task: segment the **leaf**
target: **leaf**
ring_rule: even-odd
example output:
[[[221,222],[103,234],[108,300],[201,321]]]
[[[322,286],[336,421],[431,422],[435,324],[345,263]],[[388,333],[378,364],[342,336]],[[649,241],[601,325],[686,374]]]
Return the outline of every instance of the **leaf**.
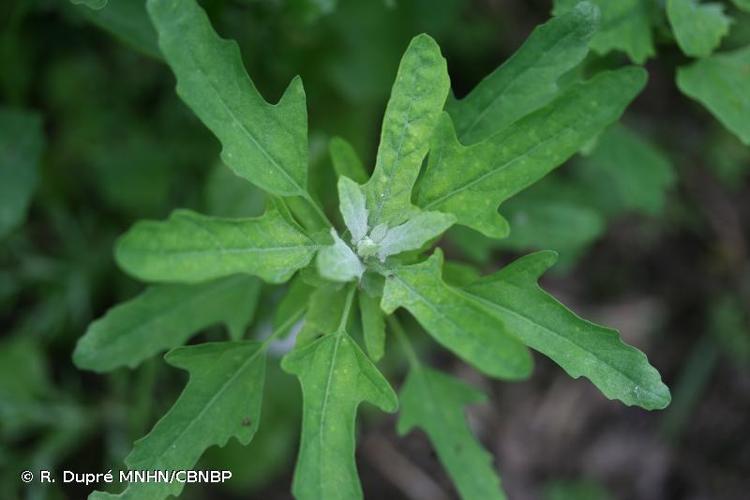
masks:
[[[635,97],[645,84],[646,74],[641,68],[630,67],[614,71],[602,72],[588,81],[575,84],[546,106],[519,120],[503,131],[480,143],[466,147],[457,141],[450,119],[444,115],[433,136],[433,144],[427,169],[418,187],[417,204],[425,210],[438,210],[456,215],[458,223],[474,228],[488,236],[498,238],[507,236],[509,223],[497,213],[497,205],[537,181],[575,153],[589,140],[619,118],[627,104]]]
[[[134,367],[156,354],[181,345],[192,335],[209,326],[222,322],[226,324],[232,340],[239,340],[254,314],[259,297],[261,282],[255,278],[247,276],[235,276],[196,285],[163,285],[150,288],[132,300],[120,304],[109,310],[105,316],[93,322],[79,340],[73,355],[76,367],[101,372],[106,372],[122,366]]]
[[[480,303],[460,289],[448,285],[441,279],[442,254],[438,250],[427,260],[416,265],[394,267],[387,277],[380,308],[389,315],[398,307],[406,308],[432,336],[438,342],[487,375],[505,379],[524,379],[531,373],[532,367],[531,355],[524,345],[512,335],[502,322],[486,312]]]
[[[365,184],[369,177],[367,172],[356,152],[349,142],[339,137],[333,137],[329,143],[329,151],[334,169],[338,177],[346,176],[359,184]]]
[[[239,175],[272,194],[283,196],[300,196],[307,199],[307,165],[308,161],[307,116],[304,92],[300,78],[293,79],[278,104],[272,106],[260,95],[244,69],[237,43],[220,38],[214,31],[207,16],[194,0],[148,0],[147,8],[159,36],[159,47],[177,79],[177,93],[223,144],[222,160]]]
[[[330,233],[334,241],[332,245],[323,247],[319,250],[316,263],[321,276],[331,281],[342,282],[357,280],[361,277],[365,270],[365,267],[354,252],[338,235],[335,229],[331,228]]]
[[[485,401],[487,397],[479,391],[457,379],[427,368],[419,366],[411,369],[400,394],[401,408],[398,424],[398,431],[402,436],[415,427],[420,427],[426,432],[440,459],[456,486],[461,497],[465,499],[501,500],[506,498],[500,488],[500,481],[494,466],[492,457],[480,444],[473,435],[467,424],[463,409],[464,406]]]
[[[667,0],[666,9],[669,21],[678,44],[686,55],[694,57],[708,57],[719,45],[722,38],[728,34],[731,20],[724,12],[724,6],[717,3],[700,3],[696,0]]]
[[[679,68],[677,74],[677,85],[683,93],[700,102],[727,128],[740,138],[745,145],[750,145],[750,77],[750,46],[737,50],[714,55],[696,62],[688,66]]]
[[[520,118],[547,104],[559,92],[558,79],[581,62],[588,52],[588,45],[598,26],[599,10],[590,2],[581,2],[569,11],[536,28],[518,51],[477,85],[466,97],[458,101],[449,99],[447,110],[454,122],[459,140],[465,144],[472,144],[483,140],[500,131]]]
[[[613,50],[619,50],[627,53],[633,62],[640,64],[655,54],[654,42],[651,30],[652,18],[655,7],[655,3],[650,0],[591,0],[601,11],[601,26],[598,32],[591,41],[591,48],[600,54],[605,54]],[[558,15],[568,11],[578,4],[578,0],[555,0],[553,13]]]
[[[109,32],[117,38],[147,55],[156,59],[162,59],[158,48],[156,32],[146,11],[145,0],[92,0],[105,5],[97,9],[83,8],[79,9],[85,17],[94,24]]]
[[[494,274],[466,287],[466,292],[492,315],[501,321],[510,332],[530,347],[544,354],[557,363],[574,379],[584,375],[609,399],[618,399],[627,405],[637,405],[649,410],[666,408],[670,401],[669,389],[662,383],[659,373],[651,366],[643,353],[621,341],[617,331],[594,324],[579,318],[538,286],[537,281],[541,274],[555,262],[557,255],[549,250],[528,255],[517,260]]]
[[[750,12],[750,0],[732,0],[732,1],[738,9],[748,12]]]
[[[394,413],[398,406],[397,397],[386,380],[368,358],[348,335],[342,332],[327,335],[304,347],[294,350],[282,360],[282,369],[299,377],[303,393],[303,417],[301,443],[293,484],[293,495],[298,499],[354,500],[362,497],[354,456],[355,452],[355,422],[357,408],[362,401],[370,402],[385,412]]]
[[[594,205],[600,211],[610,215],[630,210],[656,216],[663,211],[667,191],[675,182],[674,169],[667,155],[634,131],[620,124],[616,124],[602,134],[593,152],[576,167],[574,173]]]
[[[260,417],[265,367],[265,357],[261,343],[245,341],[209,343],[175,349],[166,355],[167,363],[190,372],[188,384],[174,405],[144,438],[137,441],[125,461],[129,470],[173,471],[191,470],[205,450],[212,446],[224,446],[233,436],[244,446],[250,442],[257,429]],[[88,497],[93,500],[116,498],[128,499],[165,498],[170,495],[179,495],[184,483],[175,482],[131,482],[125,491],[117,495],[97,492]]]
[[[38,170],[44,142],[41,116],[29,111],[9,108],[0,108],[0,238],[5,236],[25,219],[32,195],[38,182]]]
[[[297,337],[296,347],[300,347],[308,344],[320,336],[334,331],[338,328],[340,320],[346,309],[348,287],[321,286],[317,288],[310,294],[308,311],[305,316],[302,330]]]
[[[350,232],[352,241],[355,245],[368,233],[368,214],[365,195],[360,186],[355,182],[345,176],[340,176],[338,182],[338,190],[340,206],[340,211],[346,226]]]
[[[359,307],[362,323],[363,336],[367,352],[371,359],[376,362],[380,360],[383,356],[385,351],[385,319],[379,305],[379,301],[376,297],[372,297],[364,290],[360,290],[358,296]]]
[[[450,84],[445,61],[436,42],[430,36],[422,34],[413,39],[402,58],[384,117],[375,168],[372,176],[364,188],[367,196],[371,227],[384,223],[393,226],[402,223],[412,209],[411,200],[412,188],[417,178],[423,160],[427,153],[430,137],[439,117],[447,96]]]
[[[185,210],[177,210],[165,221],[139,221],[118,242],[116,249],[116,260],[125,271],[141,280],[168,282],[198,282],[240,273],[252,274],[270,283],[279,283],[288,280],[295,271],[308,265],[319,245],[289,223],[276,211],[270,211],[258,218],[230,219],[206,216]]]
[[[388,229],[383,238],[378,244],[378,256],[382,262],[389,256],[398,254],[406,251],[419,249],[428,242],[444,233],[457,220],[453,215],[436,212],[421,212],[411,218],[401,225]]]

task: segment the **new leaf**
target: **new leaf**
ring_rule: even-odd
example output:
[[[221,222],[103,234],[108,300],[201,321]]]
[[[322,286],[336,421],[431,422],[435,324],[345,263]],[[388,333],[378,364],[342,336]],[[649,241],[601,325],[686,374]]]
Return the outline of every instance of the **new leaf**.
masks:
[[[300,231],[298,227],[290,223],[276,211],[270,211],[258,218],[232,219],[205,216],[185,210],[176,210],[166,222],[142,221],[137,223],[119,240],[116,250],[117,263],[126,271],[144,281],[179,282],[198,282],[240,273],[252,274],[272,283],[284,282],[296,271],[309,263],[318,247],[316,243]]]
[[[158,422],[147,436],[136,442],[134,448],[125,460],[128,470],[175,471],[191,470],[205,450],[213,445],[224,446],[232,436],[245,446],[250,442],[257,429],[260,416],[265,368],[265,358],[261,344],[254,342],[221,342],[174,349],[165,358],[171,365],[190,371],[190,379],[185,389],[169,412]],[[176,482],[133,482],[119,495],[96,493],[89,497],[93,500],[113,498],[128,499],[161,499],[181,492],[184,483]]]

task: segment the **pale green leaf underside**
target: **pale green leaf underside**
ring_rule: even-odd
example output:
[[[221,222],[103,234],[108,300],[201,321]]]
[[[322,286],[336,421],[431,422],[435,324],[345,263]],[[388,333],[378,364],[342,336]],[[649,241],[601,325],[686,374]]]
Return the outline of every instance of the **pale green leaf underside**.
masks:
[[[385,319],[380,307],[378,298],[372,297],[364,290],[359,290],[358,299],[360,313],[361,317],[364,343],[368,354],[373,361],[377,362],[383,357],[385,350]]]
[[[301,443],[293,485],[293,493],[297,499],[355,500],[363,497],[355,462],[355,422],[357,408],[362,401],[370,402],[386,412],[394,412],[398,406],[397,397],[386,380],[353,340],[345,332],[327,335],[287,355],[281,364],[285,371],[295,374],[299,377],[303,393],[303,418]]]
[[[472,144],[483,140],[500,131],[517,120],[549,102],[560,90],[557,83],[558,79],[581,62],[588,52],[588,44],[598,25],[599,10],[588,2],[582,2],[569,11],[536,28],[518,51],[477,85],[466,97],[460,100],[449,100],[447,110],[454,122],[458,138],[464,144]]]
[[[601,19],[600,28],[591,41],[591,48],[602,55],[614,50],[619,50],[625,52],[636,63],[640,64],[655,54],[654,42],[652,32],[652,15],[657,6],[652,0],[590,0],[601,10]],[[555,0],[554,14],[558,14],[568,11],[578,4],[579,0]]]
[[[191,372],[189,382],[175,404],[144,438],[138,440],[125,460],[128,470],[191,470],[205,450],[214,445],[223,446],[234,436],[243,444],[248,444],[257,430],[260,416],[265,370],[265,356],[260,343],[246,341],[210,343],[176,349],[167,354],[166,359],[171,365]],[[147,483],[132,483],[119,496],[95,492],[90,498],[94,500],[112,498],[140,500],[165,498],[169,495],[178,495],[184,487],[182,483],[151,482]]]
[[[277,105],[271,105],[259,94],[244,68],[237,43],[219,38],[213,29],[207,16],[194,0],[148,0],[147,7],[159,36],[159,47],[177,79],[177,92],[222,143],[222,160],[239,175],[271,193],[282,196],[307,196],[307,163],[308,159],[307,116],[304,91],[299,77],[293,80]]]
[[[419,212],[404,223],[388,230],[383,238],[378,244],[378,256],[382,262],[389,256],[398,254],[407,251],[419,249],[427,243],[444,233],[456,220],[453,215],[436,212]]]
[[[368,211],[366,207],[366,197],[359,184],[345,176],[340,176],[338,182],[338,190],[340,207],[340,211],[346,226],[350,233],[352,242],[356,244],[368,233]]]
[[[319,250],[316,261],[318,271],[323,278],[338,282],[344,282],[357,280],[361,277],[365,270],[365,266],[351,248],[341,239],[333,228],[329,231],[334,241],[332,245],[323,247]]]
[[[411,200],[412,189],[429,146],[429,138],[443,108],[450,86],[446,63],[437,44],[430,36],[422,34],[413,39],[402,58],[384,116],[375,168],[372,176],[365,186],[371,227],[384,223],[393,226],[403,221],[412,209]]]
[[[710,110],[722,124],[739,137],[745,145],[750,145],[750,47],[746,47],[734,51],[717,54],[689,65],[678,70],[677,81],[678,86],[683,93],[700,102]]]
[[[390,315],[398,306],[407,309],[438,342],[487,375],[505,379],[523,379],[532,372],[532,359],[528,350],[518,339],[511,335],[499,319],[487,312],[478,301],[461,290],[446,284],[441,277],[442,254],[438,251],[426,261],[415,265],[394,267],[387,277],[380,308]]]
[[[231,277],[194,285],[159,285],[148,289],[140,295],[109,310],[105,316],[93,322],[78,342],[73,355],[74,362],[79,368],[105,372],[122,366],[135,367],[143,361],[158,353],[181,345],[192,335],[209,326],[220,323],[226,324],[233,339],[240,339],[253,315],[259,296],[261,282],[257,278],[246,276]]]
[[[686,55],[694,57],[708,57],[719,45],[722,38],[728,34],[731,21],[729,17],[724,14],[724,6],[717,3],[701,3],[697,0],[667,0],[667,14],[678,45]]]
[[[480,392],[457,379],[436,371],[419,366],[411,370],[399,395],[401,406],[398,424],[399,434],[405,434],[415,427],[419,427],[425,431],[437,453],[440,460],[455,484],[462,499],[501,500],[506,498],[500,487],[500,480],[494,467],[492,457],[481,445],[473,435],[466,421],[464,406],[485,401],[486,397]]]
[[[38,179],[38,170],[44,142],[41,118],[35,113],[18,109],[0,108],[0,239],[24,220]]]
[[[659,373],[650,364],[642,352],[622,342],[617,331],[606,328],[581,319],[541,289],[537,283],[538,277],[556,261],[555,252],[546,251],[528,255],[505,267],[497,273],[486,277],[465,288],[466,292],[490,314],[502,321],[508,331],[530,347],[544,354],[560,365],[572,377],[586,376],[609,399],[618,399],[627,405],[637,405],[649,410],[665,408],[670,402],[669,389],[662,383]]]
[[[232,219],[205,216],[185,210],[177,210],[165,221],[142,221],[135,224],[118,242],[116,249],[116,261],[127,273],[146,281],[169,282],[199,282],[240,273],[254,275],[272,283],[284,282],[296,271],[309,263],[319,246],[296,227],[288,222],[276,211],[270,211],[258,218]]]
[[[497,212],[498,204],[537,181],[577,152],[589,140],[619,118],[625,108],[646,83],[646,72],[640,68],[629,67],[618,70],[603,72],[589,80],[572,85],[546,106],[519,120],[503,131],[480,143],[468,147],[458,143],[449,116],[444,114],[433,135],[433,145],[427,169],[418,187],[417,204],[426,210],[438,210],[456,215],[458,223],[469,226],[491,237],[505,237],[508,232],[508,223]]]

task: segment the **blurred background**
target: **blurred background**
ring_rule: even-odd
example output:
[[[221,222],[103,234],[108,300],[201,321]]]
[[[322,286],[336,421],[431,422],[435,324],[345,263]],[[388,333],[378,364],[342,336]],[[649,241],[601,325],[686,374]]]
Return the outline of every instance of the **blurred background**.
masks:
[[[668,410],[650,413],[607,400],[586,380],[572,380],[541,355],[532,379],[515,384],[487,380],[441,350],[428,355],[434,364],[473,383],[490,395],[490,403],[469,409],[471,427],[494,456],[510,499],[750,499],[750,298],[750,150],[701,105],[682,94],[675,84],[675,69],[691,62],[675,45],[660,2],[644,0],[650,7],[645,24],[657,55],[647,58],[625,47],[591,53],[583,68],[601,68],[643,59],[651,80],[617,126],[543,181],[501,207],[514,231],[508,240],[491,241],[467,230],[452,230],[443,245],[452,256],[491,272],[521,253],[546,247],[560,251],[561,262],[542,284],[583,317],[618,328],[626,341],[645,351],[674,393]],[[263,195],[218,163],[219,144],[175,95],[173,76],[161,59],[142,0],[112,0],[100,11],[58,0],[4,0],[0,8],[0,163],[0,187],[0,499],[82,499],[90,490],[74,485],[23,485],[19,471],[45,469],[103,472],[119,469],[134,440],[146,434],[183,389],[187,375],[156,358],[133,370],[122,369],[103,376],[77,370],[71,362],[71,351],[89,323],[115,304],[135,295],[144,287],[117,270],[112,257],[113,240],[139,218],[163,218],[174,208],[185,207],[216,215],[253,215],[263,210]],[[294,74],[304,78],[310,120],[311,180],[329,211],[334,176],[327,153],[328,139],[337,134],[352,142],[368,166],[373,165],[381,118],[400,57],[411,36],[426,31],[438,41],[448,62],[454,93],[459,98],[516,50],[535,26],[549,19],[553,2],[540,0],[201,0],[221,36],[238,40],[249,73],[264,97],[275,102]],[[271,360],[261,427],[250,447],[211,448],[198,467],[229,468],[235,477],[223,486],[187,487],[182,498],[288,499],[300,418],[299,385]],[[415,432],[402,439],[395,435],[393,418],[365,410],[356,457],[367,498],[435,500],[457,497],[423,434]],[[750,45],[750,16],[728,6],[734,22],[721,50]],[[402,376],[399,359],[386,359],[391,381],[398,386]],[[225,337],[216,327],[194,337],[193,342]],[[259,307],[254,324],[268,322],[267,307]]]

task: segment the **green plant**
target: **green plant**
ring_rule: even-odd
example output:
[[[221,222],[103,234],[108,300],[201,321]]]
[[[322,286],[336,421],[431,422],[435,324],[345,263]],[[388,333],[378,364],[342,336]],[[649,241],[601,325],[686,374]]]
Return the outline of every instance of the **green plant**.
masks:
[[[216,36],[205,13],[194,1],[148,0],[148,10],[159,37],[159,50],[177,77],[177,92],[222,143],[222,161],[238,175],[236,182],[249,181],[266,192],[269,206],[261,217],[238,219],[211,217],[180,209],[164,221],[137,222],[117,243],[116,260],[128,274],[156,285],[93,323],[76,348],[73,358],[79,367],[100,372],[137,364],[167,349],[166,362],[189,372],[190,380],[175,404],[126,458],[128,469],[190,469],[209,446],[226,444],[232,436],[247,445],[259,427],[267,350],[301,323],[293,349],[282,358],[282,369],[299,377],[303,394],[302,436],[292,492],[299,498],[357,498],[362,496],[354,459],[356,409],[364,400],[389,413],[401,408],[398,427],[403,434],[416,426],[424,429],[463,498],[504,498],[492,462],[464,421],[463,406],[483,400],[481,392],[425,365],[410,344],[410,334],[395,310],[405,308],[433,339],[484,374],[506,380],[526,379],[533,369],[529,347],[548,356],[573,377],[586,376],[606,397],[650,410],[669,405],[669,391],[641,351],[622,343],[617,332],[580,319],[539,287],[536,281],[557,259],[551,250],[530,254],[485,277],[471,267],[445,260],[441,250],[428,251],[447,229],[457,223],[496,239],[509,235],[508,223],[498,212],[498,205],[547,175],[615,122],[646,82],[646,71],[635,66],[600,72],[583,81],[570,73],[585,57],[598,25],[598,9],[584,1],[536,30],[522,48],[462,100],[451,99],[446,63],[436,43],[427,35],[416,36],[404,53],[384,116],[376,162],[371,177],[343,138],[331,142],[342,225],[331,222],[308,178],[307,111],[302,81],[295,77],[276,105],[265,101],[246,74],[236,45]],[[275,315],[271,334],[263,338],[243,339],[261,294],[289,281]],[[410,366],[399,397],[375,364],[385,353],[386,329],[398,340]],[[162,498],[182,491],[179,483],[132,483],[118,498]],[[230,340],[182,346],[195,331],[214,323],[226,323]],[[95,493],[93,498],[108,498],[113,494]],[[365,353],[356,337],[361,330]]]

